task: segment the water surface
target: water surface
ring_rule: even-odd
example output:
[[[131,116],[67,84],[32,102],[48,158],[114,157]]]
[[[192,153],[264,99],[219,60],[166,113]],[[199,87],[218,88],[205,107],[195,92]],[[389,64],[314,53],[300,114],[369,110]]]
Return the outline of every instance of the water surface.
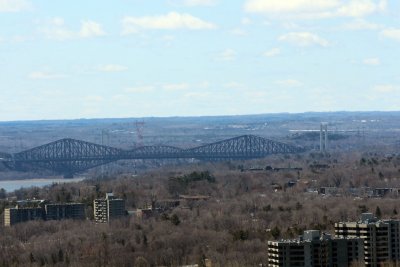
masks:
[[[53,178],[47,179],[39,178],[35,179],[17,180],[8,180],[0,181],[0,188],[4,188],[7,192],[11,192],[21,188],[37,187],[41,187],[55,183],[60,184],[60,183],[64,183],[79,182],[85,179],[85,177],[78,177],[76,178],[71,179]]]

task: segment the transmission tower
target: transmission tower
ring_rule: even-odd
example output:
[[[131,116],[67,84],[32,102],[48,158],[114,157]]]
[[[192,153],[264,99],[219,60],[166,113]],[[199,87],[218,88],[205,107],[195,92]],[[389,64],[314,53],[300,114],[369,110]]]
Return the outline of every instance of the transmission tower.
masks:
[[[323,153],[327,152],[328,148],[328,123],[321,123],[320,128],[320,152]]]
[[[136,147],[140,147],[144,145],[143,142],[143,131],[145,124],[145,122],[143,121],[137,121],[135,122],[136,136],[136,143],[135,141]]]

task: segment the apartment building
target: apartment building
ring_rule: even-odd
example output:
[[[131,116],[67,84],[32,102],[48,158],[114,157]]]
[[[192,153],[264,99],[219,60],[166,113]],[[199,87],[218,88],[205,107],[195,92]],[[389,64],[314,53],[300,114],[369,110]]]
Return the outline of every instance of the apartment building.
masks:
[[[85,205],[81,203],[66,203],[64,204],[46,204],[45,207],[46,220],[52,220],[73,219],[78,219],[82,220],[85,219]]]
[[[330,267],[349,266],[352,262],[363,258],[363,250],[362,239],[358,238],[333,238],[329,235],[316,230],[304,231],[304,234],[297,239],[292,240],[270,241],[268,243],[268,267],[294,267],[298,266],[307,267]]]
[[[391,262],[400,263],[400,221],[396,220],[379,220],[370,213],[363,213],[359,222],[340,222],[335,224],[335,235],[338,237],[348,238],[357,237],[363,239],[364,251],[365,254],[364,259],[365,266],[372,267],[377,267],[387,262]]]
[[[18,207],[12,208],[6,208],[4,211],[4,225],[6,226],[10,226],[14,225],[18,223],[25,222],[33,220],[42,220],[46,217],[45,216],[43,208],[39,207],[25,208],[21,208],[17,206]]]
[[[15,207],[9,208],[4,209],[4,226],[10,226],[14,225],[18,223],[25,222],[33,220],[51,220],[74,219],[85,219],[85,205],[81,203],[74,203],[52,204],[45,204],[49,202],[42,200],[24,200],[22,201],[18,201],[18,203]]]
[[[112,193],[107,193],[105,199],[98,199],[94,200],[94,217],[96,222],[105,223],[110,221],[110,220],[124,216],[126,214],[125,207],[125,202],[123,199],[119,199],[115,197]]]

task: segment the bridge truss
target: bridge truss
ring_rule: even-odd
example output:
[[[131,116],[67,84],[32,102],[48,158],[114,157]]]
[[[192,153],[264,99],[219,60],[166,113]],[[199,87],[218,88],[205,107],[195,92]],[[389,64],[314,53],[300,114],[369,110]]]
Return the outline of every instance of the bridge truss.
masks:
[[[273,154],[302,153],[303,149],[296,146],[290,145],[260,137],[251,135],[241,136],[193,148],[185,149],[169,146],[144,146],[131,150],[125,150],[78,140],[67,138],[14,154],[0,153],[0,161],[10,168],[15,170],[24,171],[30,171],[38,169],[45,169],[68,176],[84,171],[97,166],[120,160],[153,159],[188,159],[211,160],[239,160],[261,158]]]

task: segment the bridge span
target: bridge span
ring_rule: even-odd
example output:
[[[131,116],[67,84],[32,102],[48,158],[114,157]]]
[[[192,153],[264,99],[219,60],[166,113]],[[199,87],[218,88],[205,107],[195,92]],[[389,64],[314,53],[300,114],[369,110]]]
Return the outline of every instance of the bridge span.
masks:
[[[130,150],[126,150],[68,138],[63,139],[14,154],[0,153],[0,161],[10,169],[20,171],[34,171],[38,169],[46,169],[59,174],[64,174],[65,178],[97,166],[120,160],[153,159],[187,159],[210,160],[240,160],[260,158],[273,154],[290,154],[304,152],[303,148],[283,143],[252,135],[244,135],[237,137],[225,140],[192,148],[186,149],[170,146],[145,146]]]

